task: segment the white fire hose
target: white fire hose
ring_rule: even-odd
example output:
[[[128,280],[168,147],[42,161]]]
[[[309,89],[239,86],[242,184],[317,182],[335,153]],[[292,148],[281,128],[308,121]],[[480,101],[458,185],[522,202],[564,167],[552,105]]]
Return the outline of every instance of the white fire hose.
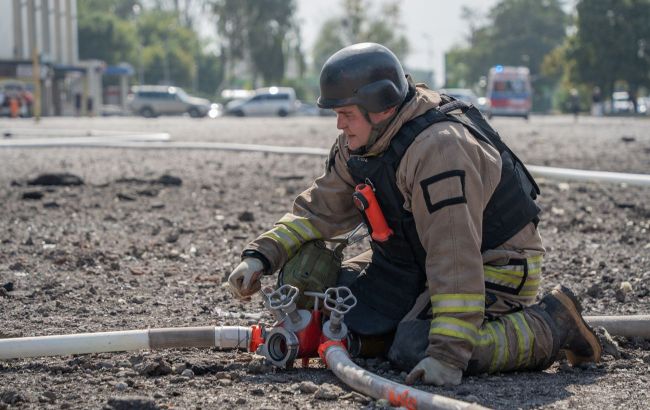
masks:
[[[251,342],[251,328],[242,326],[168,328],[107,332],[0,339],[0,359],[6,359],[94,353],[192,347],[248,350]],[[353,389],[376,399],[386,399],[392,404],[409,408],[428,409],[483,409],[484,407],[429,393],[391,381],[364,370],[353,362],[345,349],[337,345],[333,345],[325,349],[325,359],[328,366],[339,379]],[[631,316],[586,316],[585,320],[592,326],[602,326],[612,335],[650,339],[650,315],[635,315]]]
[[[213,150],[220,150],[242,152],[259,152],[279,154],[298,155],[326,156],[330,153],[328,149],[318,148],[263,145],[210,142],[175,142],[169,141],[169,135],[164,133],[150,134],[125,133],[120,135],[106,136],[98,136],[96,131],[93,136],[85,137],[12,139],[0,140],[0,148],[38,148],[59,147],[96,148],[160,149]],[[560,168],[530,165],[526,165],[533,176],[553,179],[611,183],[624,183],[628,185],[650,186],[650,175]]]
[[[387,399],[393,406],[411,409],[442,409],[446,410],[459,409],[486,409],[478,404],[469,403],[430,393],[394,382],[376,375],[355,364],[349,357],[348,353],[342,346],[332,345],[325,350],[325,356],[328,367],[340,380],[353,389],[376,399]]]
[[[248,349],[251,331],[250,327],[236,326],[224,326],[214,327],[169,328],[105,332],[47,336],[0,339],[0,359],[6,359],[108,352],[129,351],[192,347],[209,348],[215,347],[223,349]]]

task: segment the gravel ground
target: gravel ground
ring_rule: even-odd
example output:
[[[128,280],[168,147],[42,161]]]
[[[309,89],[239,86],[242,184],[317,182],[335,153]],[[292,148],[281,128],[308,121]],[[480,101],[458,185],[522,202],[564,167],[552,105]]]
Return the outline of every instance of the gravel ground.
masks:
[[[212,151],[47,148],[43,149],[0,148],[0,338],[178,326],[243,325],[272,322],[258,298],[245,305],[231,299],[223,283],[246,243],[268,228],[290,208],[294,196],[322,172],[325,158]],[[250,354],[192,349],[0,361],[0,409],[13,408],[150,408],[379,408],[388,406],[353,392],[315,361],[309,369],[275,370]],[[544,213],[540,227],[548,251],[544,272],[544,291],[560,282],[573,288],[582,300],[587,314],[650,314],[650,188],[540,180]],[[502,374],[467,378],[460,387],[421,389],[494,408],[647,408],[650,397],[650,340],[615,338],[601,364],[573,370],[562,360],[544,372]],[[650,174],[650,120],[609,118],[534,117],[529,121],[496,118],[494,123],[511,147],[529,164]],[[329,147],[336,134],[333,117],[280,119],[224,118],[213,119],[165,118],[150,120],[135,118],[46,119],[41,122],[0,120],[0,131],[18,139],[26,128],[52,136],[70,130],[168,131],[174,140],[240,142],[261,144]],[[29,185],[39,174],[67,172],[82,178],[83,185],[61,186]],[[366,360],[360,365],[399,382],[405,376],[382,360]]]

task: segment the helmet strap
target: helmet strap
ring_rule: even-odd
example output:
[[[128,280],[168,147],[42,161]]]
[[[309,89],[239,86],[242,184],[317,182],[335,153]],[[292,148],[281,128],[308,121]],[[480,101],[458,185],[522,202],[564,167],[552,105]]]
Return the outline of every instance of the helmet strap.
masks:
[[[396,109],[393,115],[377,123],[373,123],[370,118],[368,111],[363,107],[359,106],[360,110],[366,119],[372,126],[369,138],[366,147],[372,146],[386,130],[391,121],[394,119],[397,114],[398,110]]]

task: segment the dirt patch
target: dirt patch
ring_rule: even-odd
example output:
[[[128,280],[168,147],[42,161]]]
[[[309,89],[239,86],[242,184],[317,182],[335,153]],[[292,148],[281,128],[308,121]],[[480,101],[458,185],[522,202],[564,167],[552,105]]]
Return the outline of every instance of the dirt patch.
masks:
[[[324,158],[210,151],[58,149],[0,149],[0,169],[0,337],[13,337],[177,326],[246,325],[272,321],[258,298],[245,305],[232,299],[223,284],[247,242],[268,228],[290,208],[293,198],[323,171]],[[309,369],[276,370],[250,354],[193,349],[15,360],[0,362],[0,408],[283,408],[357,408],[386,406],[351,391],[315,360]],[[576,290],[588,314],[650,314],[650,188],[540,180],[544,213],[540,227],[548,252],[544,268],[544,290],[560,282]],[[460,387],[422,389],[495,408],[647,408],[650,388],[650,341],[615,338],[619,359],[611,349],[601,364],[573,369],[562,360],[545,372],[497,374],[466,378]],[[650,173],[648,120],[582,119],[575,125],[568,116],[495,121],[501,133],[526,163],[588,169]],[[52,128],[137,129],[166,131],[176,140],[206,140],[328,147],[336,134],[332,118],[255,119],[238,120],[140,119],[46,120],[39,126]],[[85,184],[36,186],[25,183],[45,173],[77,175]],[[359,364],[383,376],[402,382],[405,375],[381,360],[359,360]],[[3,121],[0,127],[34,127],[33,123]]]

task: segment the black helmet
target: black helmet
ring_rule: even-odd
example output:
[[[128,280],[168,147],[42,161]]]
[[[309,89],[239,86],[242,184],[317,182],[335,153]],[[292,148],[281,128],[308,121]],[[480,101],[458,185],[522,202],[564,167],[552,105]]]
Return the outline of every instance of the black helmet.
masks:
[[[331,56],[325,63],[320,74],[320,90],[321,94],[317,101],[319,108],[335,108],[350,105],[357,105],[369,112],[379,112],[402,103],[407,95],[408,85],[403,69],[398,59],[388,48],[376,43],[360,43],[343,48]]]

